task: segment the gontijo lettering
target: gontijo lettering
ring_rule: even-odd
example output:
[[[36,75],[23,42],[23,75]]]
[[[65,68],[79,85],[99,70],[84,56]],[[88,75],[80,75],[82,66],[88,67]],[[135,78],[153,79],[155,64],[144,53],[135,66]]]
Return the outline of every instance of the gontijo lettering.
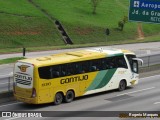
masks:
[[[63,79],[61,79],[60,83],[62,84],[76,82],[81,81],[88,80],[88,75],[84,75],[81,77],[82,76],[77,76]]]
[[[30,80],[31,82],[32,79],[33,78],[28,75],[22,75],[16,74],[14,75],[15,79]]]

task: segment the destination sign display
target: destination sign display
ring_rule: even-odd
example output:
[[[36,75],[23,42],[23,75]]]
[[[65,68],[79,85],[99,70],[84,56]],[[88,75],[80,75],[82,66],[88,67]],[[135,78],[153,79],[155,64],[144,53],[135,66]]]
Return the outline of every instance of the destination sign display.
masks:
[[[151,23],[160,23],[160,0],[130,0],[129,18],[130,21],[148,22]]]

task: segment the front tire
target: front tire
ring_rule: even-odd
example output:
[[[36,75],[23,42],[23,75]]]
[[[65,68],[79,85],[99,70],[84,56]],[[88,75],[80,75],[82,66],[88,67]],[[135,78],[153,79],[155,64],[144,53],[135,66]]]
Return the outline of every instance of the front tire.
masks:
[[[67,91],[65,98],[65,102],[68,103],[72,102],[75,96],[74,92],[72,90],[68,90],[70,91]]]
[[[119,89],[118,87],[119,91],[122,91],[126,89],[126,84],[125,80],[121,80],[119,84]]]
[[[62,93],[56,93],[55,97],[54,104],[57,105],[61,104],[63,100],[63,96]]]

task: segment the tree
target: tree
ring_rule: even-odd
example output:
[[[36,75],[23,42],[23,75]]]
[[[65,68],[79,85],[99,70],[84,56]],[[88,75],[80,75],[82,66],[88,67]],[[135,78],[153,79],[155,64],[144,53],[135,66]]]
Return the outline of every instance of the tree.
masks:
[[[91,0],[91,2],[93,9],[92,13],[95,14],[96,14],[96,9],[98,5],[101,1],[102,0]]]
[[[126,16],[124,16],[122,20],[118,22],[118,27],[119,27],[122,32],[124,27],[124,26],[128,21],[128,17]]]

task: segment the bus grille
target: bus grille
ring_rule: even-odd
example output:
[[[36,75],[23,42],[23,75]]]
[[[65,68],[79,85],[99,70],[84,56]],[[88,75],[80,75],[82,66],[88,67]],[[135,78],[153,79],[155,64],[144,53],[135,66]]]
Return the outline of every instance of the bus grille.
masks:
[[[16,79],[16,83],[17,83],[25,85],[31,85],[31,81],[24,80],[20,79]]]

